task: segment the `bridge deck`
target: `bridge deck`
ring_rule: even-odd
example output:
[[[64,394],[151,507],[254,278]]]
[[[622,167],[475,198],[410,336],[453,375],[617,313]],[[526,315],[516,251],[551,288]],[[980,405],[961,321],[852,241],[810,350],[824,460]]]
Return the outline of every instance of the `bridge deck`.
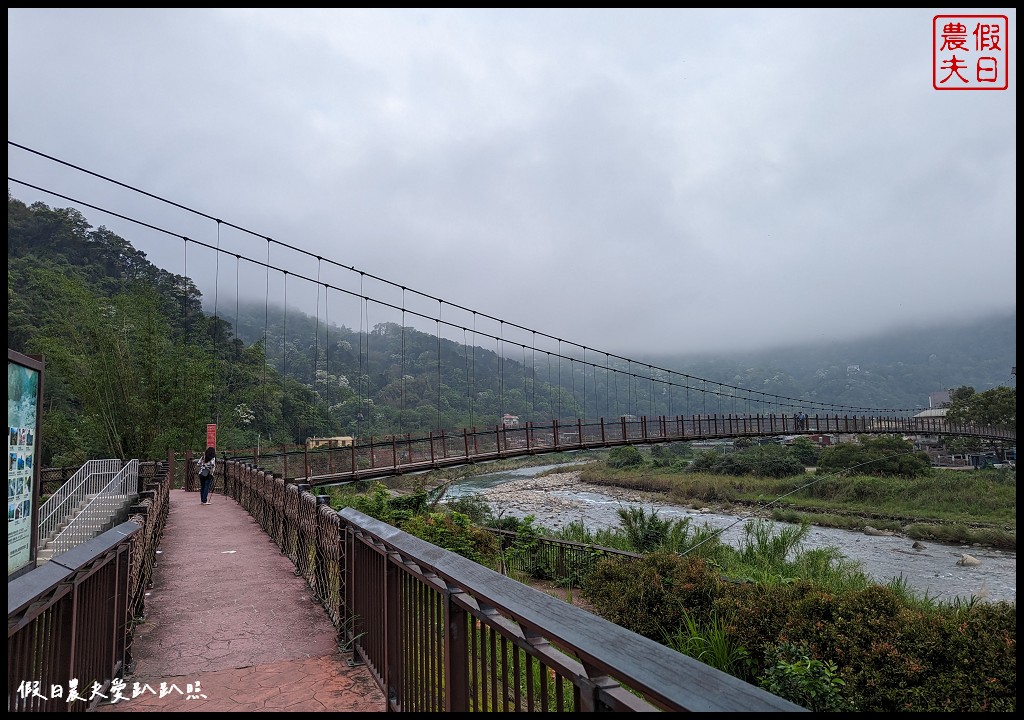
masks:
[[[133,647],[134,673],[121,693],[127,700],[99,706],[98,711],[187,711],[210,712],[239,711],[386,711],[385,699],[365,667],[350,668],[336,645],[336,630],[321,605],[312,600],[307,582],[296,576],[294,566],[243,508],[227,496],[211,495],[211,505],[201,506],[198,493],[171,489],[169,516],[160,547],[144,621],[136,628]],[[135,682],[153,689],[133,698]],[[159,698],[162,682],[172,692]],[[197,698],[188,700],[190,684]]]

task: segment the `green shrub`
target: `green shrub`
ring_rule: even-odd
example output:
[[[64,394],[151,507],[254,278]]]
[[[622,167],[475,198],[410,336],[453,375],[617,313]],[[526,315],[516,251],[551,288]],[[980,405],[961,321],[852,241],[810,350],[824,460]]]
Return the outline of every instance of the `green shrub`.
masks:
[[[643,465],[645,461],[642,453],[635,446],[625,446],[615,448],[610,451],[606,462],[608,467],[618,469],[638,467]]]
[[[716,574],[702,558],[683,558],[670,553],[655,553],[639,559],[610,558],[599,561],[594,570],[583,582],[581,589],[600,615],[608,620],[647,637],[660,641],[664,638],[665,628],[679,627],[685,623],[684,610],[697,613],[698,617],[710,610],[719,582]]]
[[[899,477],[908,479],[931,474],[931,460],[925,452],[913,452],[913,443],[894,435],[881,435],[879,436],[861,436],[858,443],[843,443],[824,449],[818,459],[816,471],[820,474],[845,472],[860,475],[870,475],[882,477]]]
[[[403,526],[403,530],[419,538],[479,563],[491,567],[495,565],[499,552],[499,542],[495,535],[485,530],[473,526],[467,516],[456,512],[434,512],[417,515],[407,520]]]
[[[836,663],[829,661],[821,661],[811,656],[805,646],[783,643],[771,652],[769,665],[759,681],[760,686],[778,696],[800,705],[814,712],[848,712],[857,709],[841,696],[846,683],[838,676]]]
[[[896,590],[875,584],[863,590],[836,594],[810,593],[791,603],[787,623],[778,640],[804,643],[815,657],[829,658],[837,664],[846,683],[845,696],[863,712],[939,711],[944,712],[1013,711],[1016,701],[1015,606],[1004,602],[930,607],[908,604]]]

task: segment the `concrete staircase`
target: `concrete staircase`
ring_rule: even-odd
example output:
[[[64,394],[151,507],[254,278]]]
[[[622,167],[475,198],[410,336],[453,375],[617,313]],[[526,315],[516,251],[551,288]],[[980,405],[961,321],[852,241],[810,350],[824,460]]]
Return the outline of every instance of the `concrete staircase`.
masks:
[[[38,566],[90,540],[124,521],[127,517],[129,508],[137,500],[138,476],[138,460],[133,460],[123,464],[118,461],[89,461],[98,465],[91,469],[83,467],[83,480],[74,478],[44,504],[46,520],[40,522],[39,533],[47,533],[40,537],[37,561]],[[57,500],[58,504],[47,508],[51,500]]]
[[[136,497],[122,495],[101,497],[92,494],[84,499],[63,524],[47,537],[40,539],[40,546],[37,556],[37,566],[41,565],[58,555],[99,535],[124,521],[129,507]]]

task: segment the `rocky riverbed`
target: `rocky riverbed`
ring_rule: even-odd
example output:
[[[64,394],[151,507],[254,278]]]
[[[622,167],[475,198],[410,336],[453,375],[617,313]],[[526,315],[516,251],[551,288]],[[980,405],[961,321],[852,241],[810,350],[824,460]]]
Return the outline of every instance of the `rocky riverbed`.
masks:
[[[706,524],[721,531],[722,541],[736,546],[742,539],[744,522],[756,516],[753,510],[734,514],[708,507],[685,507],[664,502],[661,495],[610,486],[597,486],[580,481],[580,472],[573,470],[535,477],[546,468],[528,468],[467,479],[452,488],[448,497],[475,495],[487,501],[495,515],[521,517],[533,515],[540,526],[556,530],[574,521],[579,521],[592,530],[619,526],[618,509],[633,506],[657,510],[661,517],[674,518],[690,517],[696,526]],[[848,559],[860,562],[865,572],[881,583],[900,576],[921,595],[944,601],[975,598],[993,601],[1016,601],[1016,553],[980,547],[923,543],[898,535],[813,527],[804,543],[804,548],[837,546]],[[965,554],[973,560],[964,563]]]

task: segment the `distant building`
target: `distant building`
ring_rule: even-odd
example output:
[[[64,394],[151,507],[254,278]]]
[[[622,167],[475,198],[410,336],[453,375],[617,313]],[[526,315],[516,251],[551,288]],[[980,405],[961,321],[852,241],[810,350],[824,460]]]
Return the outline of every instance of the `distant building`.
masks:
[[[941,408],[950,402],[950,390],[943,390],[945,391],[940,391],[929,393],[929,408],[935,409],[936,408]]]
[[[942,439],[940,435],[934,434],[922,434],[911,437],[916,449],[925,451],[937,458],[937,451],[942,445]],[[932,419],[940,419],[945,417],[949,408],[941,407],[934,407],[918,413],[913,418]],[[940,393],[933,393],[930,395],[936,395]]]
[[[502,416],[502,428],[518,428],[520,423],[519,417],[507,413]]]
[[[321,448],[329,448],[352,447],[354,440],[352,436],[337,436],[333,437],[310,437],[306,438],[306,448],[310,450]]]

